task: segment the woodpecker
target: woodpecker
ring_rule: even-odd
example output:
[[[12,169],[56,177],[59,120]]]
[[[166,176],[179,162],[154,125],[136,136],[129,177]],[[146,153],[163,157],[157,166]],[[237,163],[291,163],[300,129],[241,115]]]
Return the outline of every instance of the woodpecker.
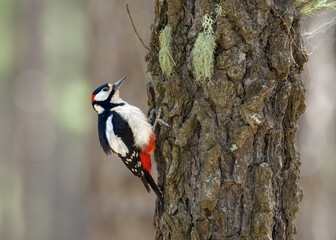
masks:
[[[92,93],[91,100],[92,106],[98,114],[98,133],[101,146],[106,155],[113,153],[117,154],[132,173],[141,179],[147,191],[150,192],[150,187],[152,188],[161,202],[163,203],[163,196],[161,191],[152,177],[151,172],[151,159],[150,155],[155,149],[155,136],[151,126],[140,109],[127,103],[120,98],[118,89],[121,84],[126,78],[126,76],[113,84],[105,84],[99,87]]]

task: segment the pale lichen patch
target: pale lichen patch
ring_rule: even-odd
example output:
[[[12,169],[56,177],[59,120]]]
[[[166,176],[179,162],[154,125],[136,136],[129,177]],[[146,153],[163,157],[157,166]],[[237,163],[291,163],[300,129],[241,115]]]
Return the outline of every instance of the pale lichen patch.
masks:
[[[172,72],[175,65],[175,63],[172,56],[172,30],[171,26],[167,25],[160,33],[159,38],[160,45],[159,58],[160,67],[163,73],[167,74],[167,76],[170,76]]]
[[[203,18],[202,24],[204,31],[198,34],[192,53],[193,56],[192,63],[196,80],[204,80],[213,76],[214,72],[214,52],[217,46],[215,41],[216,39],[214,35],[213,27],[214,21],[210,15],[206,14]]]

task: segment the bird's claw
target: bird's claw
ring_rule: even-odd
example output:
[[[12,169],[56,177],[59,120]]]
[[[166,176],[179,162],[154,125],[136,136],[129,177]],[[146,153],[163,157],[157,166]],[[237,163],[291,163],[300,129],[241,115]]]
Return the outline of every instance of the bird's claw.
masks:
[[[158,123],[163,125],[167,127],[171,127],[171,125],[170,125],[161,119],[160,118],[162,110],[160,107],[157,113],[156,109],[152,109],[150,113],[150,115],[148,119],[148,122],[152,123],[152,119],[155,113],[156,113],[156,117],[152,126],[152,129],[155,130],[155,128]]]

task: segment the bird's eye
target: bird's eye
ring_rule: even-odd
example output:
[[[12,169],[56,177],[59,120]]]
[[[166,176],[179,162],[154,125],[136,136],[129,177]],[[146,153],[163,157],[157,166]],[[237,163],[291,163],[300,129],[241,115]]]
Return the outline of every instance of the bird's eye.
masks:
[[[103,88],[102,90],[105,92],[109,91],[109,88],[107,87]]]

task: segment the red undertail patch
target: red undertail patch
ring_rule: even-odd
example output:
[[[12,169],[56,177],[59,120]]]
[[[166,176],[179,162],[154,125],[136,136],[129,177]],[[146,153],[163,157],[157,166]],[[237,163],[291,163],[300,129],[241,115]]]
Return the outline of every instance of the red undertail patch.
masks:
[[[153,132],[150,137],[150,139],[148,145],[144,148],[140,154],[140,156],[143,168],[146,171],[150,174],[151,174],[151,159],[150,155],[155,149],[155,136]]]
[[[151,176],[151,158],[149,154],[144,152],[141,152],[140,155],[141,162],[144,170],[150,174]]]

